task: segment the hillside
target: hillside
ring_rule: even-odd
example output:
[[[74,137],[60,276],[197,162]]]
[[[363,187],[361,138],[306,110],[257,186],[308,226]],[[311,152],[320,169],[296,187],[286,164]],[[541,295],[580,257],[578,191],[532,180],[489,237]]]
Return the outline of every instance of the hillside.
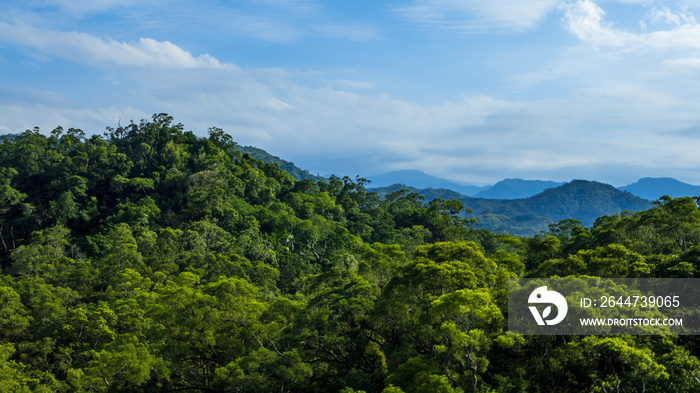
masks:
[[[656,200],[665,195],[672,197],[672,198],[690,196],[700,196],[700,186],[697,186],[681,182],[675,179],[666,177],[664,178],[648,178],[643,178],[632,184],[618,188],[621,190],[626,191],[642,198],[650,200]]]
[[[471,196],[476,198],[495,199],[517,199],[526,198],[540,193],[547,189],[558,187],[566,183],[559,182],[538,180],[506,179],[495,184],[491,187],[477,193]]]
[[[550,189],[531,197],[513,200],[499,200],[468,197],[445,189],[411,189],[412,191],[424,196],[429,200],[437,198],[461,200],[465,207],[472,209],[472,213],[479,221],[481,227],[498,233],[508,233],[520,236],[530,236],[547,229],[549,224],[569,218],[579,220],[586,226],[591,226],[598,217],[622,212],[627,210],[634,211],[644,210],[652,206],[651,202],[619,190],[610,185],[592,181],[576,180],[556,188]],[[401,188],[398,184],[392,186],[375,190],[381,194],[385,194]]]
[[[534,213],[552,218],[557,221],[569,218],[574,218],[582,221],[584,225],[591,226],[599,216],[620,213],[627,210],[636,211],[648,209],[652,206],[650,201],[634,196],[629,193],[622,192],[610,185],[592,181],[575,180],[558,188],[547,190],[528,199],[526,204]]]
[[[248,153],[254,158],[258,159],[264,162],[278,165],[282,169],[289,173],[293,177],[297,180],[303,180],[307,179],[316,181],[323,180],[327,180],[323,177],[314,175],[307,170],[300,169],[293,163],[282,159],[269,153],[262,149],[251,146],[244,146],[236,145],[234,148],[242,153]]]

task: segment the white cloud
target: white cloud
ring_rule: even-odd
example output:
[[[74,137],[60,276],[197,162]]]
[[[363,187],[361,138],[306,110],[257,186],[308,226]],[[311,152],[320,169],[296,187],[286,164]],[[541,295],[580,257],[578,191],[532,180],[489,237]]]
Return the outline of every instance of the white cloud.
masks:
[[[678,26],[684,24],[695,24],[696,22],[693,14],[686,9],[676,13],[672,12],[668,7],[662,7],[660,10],[654,7],[650,14],[650,18],[653,23],[660,21],[670,24]]]
[[[680,13],[673,13],[667,9],[660,10],[656,9],[652,12],[652,21],[663,21],[671,24],[675,27],[668,30],[661,30],[639,33],[641,34],[632,33],[616,28],[609,22],[605,22],[605,11],[591,0],[580,0],[575,2],[563,3],[558,7],[563,14],[563,21],[567,30],[583,41],[598,47],[606,47],[640,51],[645,50],[700,49],[700,28],[691,13],[684,11]]]
[[[174,69],[203,68],[230,68],[235,66],[229,64],[225,64],[206,54],[195,57],[189,52],[168,41],[158,41],[148,38],[141,38],[138,42],[132,43],[120,42],[113,40],[104,40],[98,37],[78,32],[66,32],[41,29],[22,23],[13,24],[0,22],[0,42],[16,44],[35,49],[47,54],[52,54],[78,62],[93,65],[113,65],[139,67]]]
[[[268,106],[277,111],[281,111],[286,110],[295,109],[295,107],[283,101],[276,98],[271,98],[266,101]]]
[[[559,8],[563,13],[563,20],[567,29],[581,40],[597,45],[618,47],[625,46],[637,39],[635,35],[618,30],[613,29],[612,24],[603,22],[605,15],[603,9],[593,2],[586,0],[569,3],[564,3],[560,4]]]
[[[416,22],[432,24],[443,27],[468,31],[489,31],[493,30],[506,31],[526,31],[534,28],[550,13],[555,10],[559,0],[492,0],[488,1],[476,0],[414,0],[412,5],[397,8],[398,12],[405,17]]]

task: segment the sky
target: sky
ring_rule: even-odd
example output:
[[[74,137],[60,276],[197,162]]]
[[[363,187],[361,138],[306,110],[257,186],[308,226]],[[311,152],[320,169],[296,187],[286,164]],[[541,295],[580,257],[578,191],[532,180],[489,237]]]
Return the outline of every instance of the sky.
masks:
[[[458,182],[487,186],[505,178],[565,181],[588,178],[622,187],[644,177],[669,177],[700,185],[700,0],[670,1],[622,0],[392,0],[259,0],[255,1],[65,0],[0,1],[0,134],[21,132],[38,126],[46,135],[57,126],[79,128],[90,134],[103,134],[105,127],[148,119],[155,113],[166,113],[201,137],[212,127],[223,128],[240,144],[259,147],[315,174],[366,177],[395,170],[414,169]]]

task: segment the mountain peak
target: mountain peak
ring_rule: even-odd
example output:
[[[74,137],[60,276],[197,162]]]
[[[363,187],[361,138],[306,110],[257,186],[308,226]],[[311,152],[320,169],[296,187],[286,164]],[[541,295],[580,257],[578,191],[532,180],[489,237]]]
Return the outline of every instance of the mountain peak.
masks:
[[[672,197],[696,196],[700,195],[700,186],[688,184],[669,177],[655,178],[649,177],[645,177],[632,184],[618,188],[621,190],[627,191],[642,198],[652,200],[656,200],[665,195]]]
[[[413,187],[420,189],[428,188],[439,189],[448,189],[466,195],[472,195],[480,191],[485,188],[467,184],[461,184],[433,176],[425,173],[419,170],[411,169],[405,170],[398,170],[379,175],[370,176],[366,178],[371,181],[371,187],[376,188],[390,186],[396,184],[400,184]]]
[[[540,193],[548,189],[558,187],[565,184],[551,181],[535,180],[525,180],[517,178],[507,178],[497,183],[489,189],[480,192],[474,195],[474,197],[492,199],[520,199],[529,197]]]

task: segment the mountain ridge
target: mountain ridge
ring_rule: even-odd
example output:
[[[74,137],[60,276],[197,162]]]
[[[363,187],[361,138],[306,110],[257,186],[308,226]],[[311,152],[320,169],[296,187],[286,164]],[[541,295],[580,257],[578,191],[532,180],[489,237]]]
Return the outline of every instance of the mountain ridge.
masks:
[[[673,178],[667,177],[656,178],[646,177],[638,180],[637,182],[617,188],[622,190],[631,192],[633,194],[649,200],[656,200],[665,195],[669,196],[673,198],[677,197],[692,196],[700,196],[700,186],[693,185],[685,183]]]
[[[419,170],[411,169],[413,170],[402,170],[392,171],[379,175],[367,176],[366,178],[371,181],[372,187],[386,187],[395,184],[402,184],[408,186],[419,188],[442,188],[452,190],[460,193],[460,194],[469,196],[484,190],[490,186],[482,187],[469,184],[462,184],[433,176]]]
[[[490,199],[519,199],[533,196],[547,189],[557,187],[567,183],[548,180],[527,180],[516,178],[507,178],[489,186],[478,186],[461,184],[445,179],[426,174],[418,170],[391,171],[381,175],[366,177],[372,181],[371,187],[378,188],[391,186],[395,184],[401,184],[418,189],[430,188],[451,190],[466,196]],[[656,200],[665,195],[672,197],[695,196],[700,196],[700,186],[689,184],[670,177],[655,178],[651,177],[644,177],[633,183],[625,186],[615,187],[619,190],[628,192],[643,199]],[[415,174],[420,174],[431,181],[423,180],[420,176]],[[467,192],[463,192],[463,187],[470,187]],[[419,178],[419,181],[410,181],[415,178]],[[475,188],[480,189],[474,193]],[[407,173],[410,176],[402,176]]]
[[[546,190],[532,197],[511,200],[478,198],[466,196],[450,190],[442,189],[420,189],[408,187],[410,191],[415,192],[431,200],[438,198],[459,200],[467,208],[471,209],[473,214],[480,222],[479,227],[498,233],[508,233],[519,236],[530,236],[548,229],[549,224],[558,222],[565,219],[577,219],[590,228],[598,217],[621,213],[628,210],[633,211],[645,210],[652,206],[652,202],[617,189],[611,185],[589,180],[574,180],[561,186]],[[389,187],[371,189],[382,195],[404,188],[400,185],[393,185]]]
[[[507,178],[495,184],[489,188],[473,195],[473,197],[489,199],[517,199],[526,198],[538,194],[546,189],[555,188],[565,184],[565,182],[558,182],[542,180],[525,180],[517,178]]]

